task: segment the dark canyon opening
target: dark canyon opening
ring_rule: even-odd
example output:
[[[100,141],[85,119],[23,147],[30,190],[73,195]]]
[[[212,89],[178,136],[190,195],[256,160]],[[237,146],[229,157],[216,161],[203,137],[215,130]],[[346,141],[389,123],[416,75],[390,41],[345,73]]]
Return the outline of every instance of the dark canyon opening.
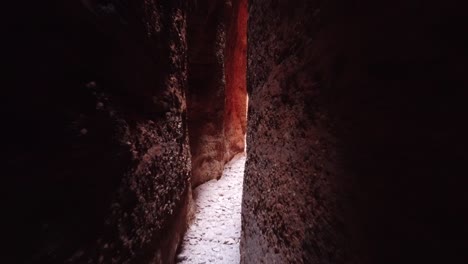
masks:
[[[6,263],[174,263],[193,212],[193,189],[225,177],[221,175],[236,155],[245,152],[245,169],[241,200],[240,263],[468,263],[468,232],[467,129],[466,30],[468,25],[463,4],[458,1],[412,0],[381,1],[247,0],[112,0],[28,1],[8,1],[4,7],[3,57],[6,67],[1,114],[4,123],[3,220]],[[213,263],[227,263],[227,259],[217,258]]]

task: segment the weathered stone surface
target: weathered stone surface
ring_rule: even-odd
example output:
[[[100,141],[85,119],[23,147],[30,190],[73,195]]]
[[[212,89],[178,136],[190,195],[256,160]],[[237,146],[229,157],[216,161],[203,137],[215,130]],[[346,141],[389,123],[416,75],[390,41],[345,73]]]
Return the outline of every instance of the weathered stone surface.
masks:
[[[189,49],[188,101],[188,122],[192,160],[192,184],[194,188],[204,182],[221,177],[225,160],[224,114],[225,102],[224,59],[225,33],[223,17],[224,13],[224,1],[204,0],[191,3],[191,11],[188,16],[188,39]]]
[[[248,15],[247,4],[247,0],[235,0],[226,5],[226,29],[225,66],[226,93],[224,119],[224,131],[226,146],[226,152],[225,156],[226,160],[230,160],[236,154],[244,151],[245,144],[247,106],[246,76],[247,60],[247,21]]]
[[[467,56],[460,33],[466,25],[463,15],[452,1],[442,3],[437,1],[308,1],[260,0],[249,2],[248,68],[249,113],[247,143],[247,158],[242,210],[241,263],[463,263],[467,261],[466,247],[467,195],[462,186],[467,186],[465,165],[468,158],[459,146],[466,145],[465,105],[466,92],[455,87],[466,87],[465,68],[458,58]]]
[[[20,4],[10,4],[6,9],[11,13],[7,43],[9,53],[6,59],[13,74],[3,101],[3,121],[9,125],[4,149],[8,154],[5,176],[6,197],[9,224],[5,239],[11,249],[3,261],[13,263],[173,263],[177,244],[185,229],[187,209],[190,198],[190,157],[187,132],[185,95],[187,74],[185,29],[186,25],[186,7],[183,1],[51,1],[42,2],[24,1]]]
[[[188,82],[189,86],[188,99],[188,121],[192,159],[192,185],[195,187],[204,182],[221,177],[224,164],[230,160],[233,156],[244,151],[246,126],[246,84],[245,80],[246,64],[246,30],[247,16],[246,1],[225,1],[203,0],[191,3],[188,18],[188,31],[189,71]]]

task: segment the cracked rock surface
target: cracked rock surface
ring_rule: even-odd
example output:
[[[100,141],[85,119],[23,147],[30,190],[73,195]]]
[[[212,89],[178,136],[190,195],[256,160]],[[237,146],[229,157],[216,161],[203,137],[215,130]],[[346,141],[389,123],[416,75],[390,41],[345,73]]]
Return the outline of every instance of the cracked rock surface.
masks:
[[[239,250],[239,244],[241,228],[241,209],[242,187],[245,159],[245,154],[242,153],[233,158],[230,162],[226,164],[223,172],[223,176],[218,180],[213,180],[201,185],[194,190],[194,197],[196,205],[196,210],[194,218],[183,240],[181,251],[177,258],[177,263],[192,263],[196,264],[207,263],[239,263],[240,259]]]

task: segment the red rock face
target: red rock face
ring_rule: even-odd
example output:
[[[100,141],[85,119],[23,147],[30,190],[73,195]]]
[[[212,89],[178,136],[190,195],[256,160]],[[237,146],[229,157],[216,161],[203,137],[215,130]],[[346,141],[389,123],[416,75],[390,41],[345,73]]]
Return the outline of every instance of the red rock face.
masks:
[[[245,1],[233,1],[231,6],[222,1],[204,0],[192,4],[188,18],[189,70],[188,82],[189,86],[188,101],[188,121],[192,159],[192,183],[194,187],[209,180],[221,177],[224,164],[236,154],[244,150],[244,139],[246,127],[246,90],[245,86],[246,58],[246,27],[247,17]]]
[[[223,74],[224,27],[223,18],[224,2],[220,1],[205,0],[194,3],[188,18],[189,68],[188,84],[189,88],[188,99],[188,122],[192,160],[192,183],[193,187],[210,180],[221,176],[224,165],[224,158],[225,152],[223,114],[224,110],[225,86]]]
[[[187,74],[185,29],[186,25],[186,6],[179,2],[139,1],[98,1],[69,1],[62,3],[27,1],[19,5],[9,4],[8,55],[6,59],[12,71],[9,91],[5,95],[4,121],[13,127],[7,131],[8,141],[3,149],[9,153],[4,184],[9,216],[8,231],[5,235],[9,245],[6,263],[172,263],[177,245],[186,225],[187,205],[190,199],[190,158],[186,120],[186,107],[185,98]]]
[[[247,108],[246,73],[247,65],[247,21],[248,17],[247,8],[247,0],[240,0],[236,1],[232,1],[232,5],[228,12],[227,18],[229,22],[227,23],[228,27],[226,40],[225,59],[226,101],[225,99],[224,130],[226,144],[226,159],[229,160],[237,153],[244,151],[245,145],[246,122]]]
[[[437,1],[312,1],[261,0],[249,2],[248,55],[248,75],[249,111],[247,141],[247,161],[244,181],[241,253],[244,263],[467,263],[467,227],[468,217],[466,181],[468,157],[461,146],[467,145],[467,126],[460,121],[466,119],[466,92],[454,87],[467,87],[466,68],[459,58],[468,54],[460,33],[467,25],[464,12],[452,1],[442,3]]]

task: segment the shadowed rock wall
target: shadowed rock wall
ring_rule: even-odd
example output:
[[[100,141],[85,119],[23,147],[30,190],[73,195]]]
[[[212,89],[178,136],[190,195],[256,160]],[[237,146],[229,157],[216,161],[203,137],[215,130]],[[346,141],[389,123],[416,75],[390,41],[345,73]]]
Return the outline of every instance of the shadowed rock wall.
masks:
[[[221,177],[224,164],[225,146],[223,116],[225,105],[225,91],[223,53],[225,40],[225,33],[223,17],[224,1],[204,0],[202,1],[195,1],[190,4],[190,12],[188,16],[189,71],[188,80],[189,87],[188,100],[188,121],[192,159],[192,183],[194,187],[209,180]]]
[[[6,257],[9,263],[172,263],[178,242],[186,226],[187,205],[190,199],[190,157],[187,132],[185,96],[187,73],[185,29],[186,25],[186,1],[117,1],[29,1],[7,5],[6,61],[8,68],[7,90],[3,93],[2,118],[8,128],[3,151],[7,153],[4,188],[8,226],[5,239],[10,254]]]
[[[189,63],[188,74],[188,121],[192,159],[192,183],[194,187],[209,180],[221,177],[224,165],[228,161],[236,154],[244,150],[244,142],[246,123],[246,85],[245,81],[246,61],[246,8],[239,8],[239,6],[246,6],[246,1],[225,1],[203,0],[191,2],[189,6],[188,23],[188,57]]]
[[[243,197],[241,254],[243,263],[467,263],[467,193],[464,189],[467,183],[466,133],[466,92],[459,88],[467,86],[465,61],[459,59],[467,56],[466,43],[461,33],[467,25],[463,9],[453,1],[444,2],[434,1],[306,1],[261,0],[249,2],[248,51],[248,75],[249,109],[247,144],[248,148]]]
[[[224,122],[224,131],[226,143],[226,160],[230,160],[237,153],[244,151],[245,145],[247,105],[246,77],[247,59],[247,21],[248,15],[247,4],[247,0],[237,0],[229,2],[226,9],[227,28],[225,54],[225,69],[226,91]]]

